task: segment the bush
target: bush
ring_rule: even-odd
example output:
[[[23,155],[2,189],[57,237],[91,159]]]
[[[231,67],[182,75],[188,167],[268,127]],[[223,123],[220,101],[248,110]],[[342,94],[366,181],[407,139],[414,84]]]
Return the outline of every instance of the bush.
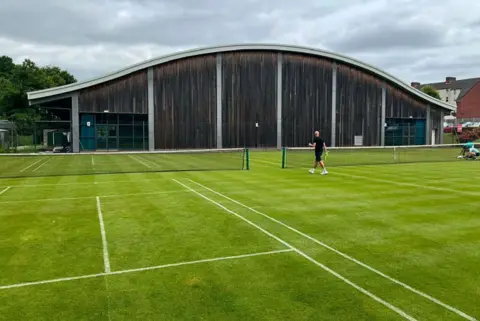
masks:
[[[480,128],[472,128],[470,129],[463,129],[462,133],[459,134],[459,137],[460,143],[470,142],[469,141],[473,142],[479,139],[480,139]]]

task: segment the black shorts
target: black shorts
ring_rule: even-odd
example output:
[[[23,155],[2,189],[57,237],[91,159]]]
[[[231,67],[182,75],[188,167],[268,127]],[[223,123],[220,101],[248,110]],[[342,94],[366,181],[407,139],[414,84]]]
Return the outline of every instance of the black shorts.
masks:
[[[315,161],[319,162],[322,161],[322,157],[321,157],[323,152],[321,151],[317,152],[316,150],[315,155]]]

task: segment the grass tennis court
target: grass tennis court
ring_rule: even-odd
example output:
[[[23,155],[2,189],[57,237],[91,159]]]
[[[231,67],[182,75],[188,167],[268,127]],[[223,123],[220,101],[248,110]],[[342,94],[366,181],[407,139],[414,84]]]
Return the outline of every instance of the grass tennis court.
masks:
[[[311,175],[300,165],[290,169],[280,169],[281,152],[250,152],[250,170],[152,172],[155,166],[169,166],[178,171],[187,165],[223,169],[242,169],[245,159],[243,152],[212,155],[201,159],[188,155],[178,158],[148,155],[121,158],[111,155],[81,156],[32,157],[0,165],[4,177],[22,171],[25,177],[0,179],[0,320],[348,320],[476,320],[480,318],[480,219],[478,209],[480,161],[455,161],[456,149],[451,161],[387,165],[330,167],[328,176]],[[139,171],[135,173],[88,175],[88,170]],[[55,173],[83,175],[42,176]]]

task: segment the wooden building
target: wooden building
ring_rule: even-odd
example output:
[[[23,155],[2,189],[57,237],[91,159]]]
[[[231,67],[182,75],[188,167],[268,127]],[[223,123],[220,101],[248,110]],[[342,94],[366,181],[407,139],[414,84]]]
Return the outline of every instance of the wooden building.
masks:
[[[31,104],[63,106],[71,110],[73,150],[126,149],[170,149],[305,146],[311,138],[314,130],[320,130],[329,146],[437,144],[442,142],[443,116],[453,111],[451,106],[429,96],[375,67],[345,56],[305,47],[279,45],[245,44],[191,50],[150,60],[100,78],[65,86],[27,93]]]

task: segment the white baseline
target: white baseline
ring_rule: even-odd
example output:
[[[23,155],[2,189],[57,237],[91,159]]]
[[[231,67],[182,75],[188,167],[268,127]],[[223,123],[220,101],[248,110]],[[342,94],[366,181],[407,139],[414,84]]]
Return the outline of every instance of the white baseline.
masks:
[[[280,250],[264,252],[260,252],[240,255],[232,256],[219,257],[207,259],[174,263],[167,264],[134,269],[122,270],[112,272],[92,274],[79,276],[61,278],[39,281],[28,282],[8,285],[0,286],[0,290],[5,290],[24,287],[47,284],[71,281],[85,279],[100,277],[105,276],[116,275],[140,272],[161,269],[181,266],[198,264],[212,262],[245,258],[269,255],[288,252],[292,252],[292,249],[283,249],[285,250]]]
[[[316,239],[311,236],[300,231],[272,217],[246,205],[223,194],[190,179],[188,180],[197,185],[236,204],[241,206],[274,222],[306,238],[339,255],[375,273],[380,276],[409,290],[414,293],[423,297],[445,308],[470,321],[477,321],[476,319],[457,309],[429,295],[406,284],[394,278],[389,276],[382,272],[352,257]]]
[[[185,187],[189,191],[212,203],[221,208],[228,213],[233,215],[259,230],[265,234],[276,240],[295,252],[309,261],[314,264],[320,267],[324,270],[351,286],[357,290],[368,296],[377,302],[381,304],[395,312],[406,319],[412,321],[416,321],[416,319],[406,313],[402,310],[373,294],[367,290],[361,287],[319,262],[280,238],[264,229],[241,215],[231,210],[219,203],[211,199],[177,180],[173,179],[176,183]]]

